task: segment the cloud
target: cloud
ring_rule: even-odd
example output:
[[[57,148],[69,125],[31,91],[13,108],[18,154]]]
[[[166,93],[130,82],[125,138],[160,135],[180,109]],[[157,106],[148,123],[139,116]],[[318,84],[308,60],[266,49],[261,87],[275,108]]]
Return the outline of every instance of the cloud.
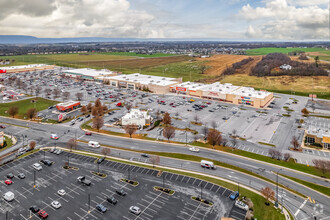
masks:
[[[32,35],[42,37],[98,37],[162,37],[162,31],[153,26],[154,16],[146,11],[131,9],[130,4],[128,0],[23,0],[25,1],[17,0],[6,1],[0,0],[1,14],[5,14],[0,17],[1,24],[0,31],[7,34],[17,34]],[[21,5],[15,9],[14,5]],[[5,2],[12,2],[10,4]],[[7,8],[5,11],[3,7]]]
[[[242,7],[239,16],[244,19],[250,24],[245,34],[245,36],[249,38],[270,39],[305,40],[324,39],[329,41],[329,13],[328,9],[322,8],[315,5],[311,6],[299,7],[289,4],[287,0],[267,0],[264,7],[252,7],[248,4]],[[299,3],[304,3],[305,1],[300,0]],[[318,2],[323,2],[322,0]]]

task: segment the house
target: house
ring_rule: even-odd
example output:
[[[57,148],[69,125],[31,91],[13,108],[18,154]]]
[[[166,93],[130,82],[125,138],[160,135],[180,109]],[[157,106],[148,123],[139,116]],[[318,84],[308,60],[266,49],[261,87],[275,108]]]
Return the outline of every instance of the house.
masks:
[[[292,66],[288,64],[284,64],[280,66],[280,69],[285,70],[291,70],[292,68]]]
[[[127,125],[134,124],[140,127],[146,126],[150,126],[151,116],[147,114],[149,113],[146,111],[141,111],[138,109],[131,109],[128,113],[123,116],[121,120],[121,124],[124,126]]]

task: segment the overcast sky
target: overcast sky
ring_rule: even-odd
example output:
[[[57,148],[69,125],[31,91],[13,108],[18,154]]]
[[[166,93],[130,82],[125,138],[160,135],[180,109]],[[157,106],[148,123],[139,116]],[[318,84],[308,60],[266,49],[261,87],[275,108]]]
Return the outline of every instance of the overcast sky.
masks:
[[[30,35],[38,37],[91,37],[156,38],[204,38],[262,40],[329,40],[330,36],[329,15],[329,0],[0,0],[0,31],[2,35]]]

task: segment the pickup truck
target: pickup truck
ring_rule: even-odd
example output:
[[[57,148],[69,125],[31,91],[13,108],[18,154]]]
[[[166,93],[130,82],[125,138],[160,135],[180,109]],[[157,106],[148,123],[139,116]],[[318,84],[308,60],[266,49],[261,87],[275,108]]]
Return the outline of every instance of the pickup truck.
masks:
[[[84,177],[86,176],[79,176],[77,179],[77,181],[84,184],[85,185],[90,186],[91,185],[91,181],[88,180]]]

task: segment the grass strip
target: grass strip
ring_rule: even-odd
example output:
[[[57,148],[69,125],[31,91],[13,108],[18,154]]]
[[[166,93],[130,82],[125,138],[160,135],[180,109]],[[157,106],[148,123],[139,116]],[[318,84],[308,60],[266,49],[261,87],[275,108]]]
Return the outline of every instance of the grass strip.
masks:
[[[314,190],[324,194],[328,196],[330,196],[330,188],[328,187],[323,186],[318,184],[313,183],[299,179],[289,176],[281,174],[278,175],[280,175],[291,180],[299,183]]]
[[[276,147],[276,145],[264,142],[257,142],[260,144],[269,146],[274,147]]]

